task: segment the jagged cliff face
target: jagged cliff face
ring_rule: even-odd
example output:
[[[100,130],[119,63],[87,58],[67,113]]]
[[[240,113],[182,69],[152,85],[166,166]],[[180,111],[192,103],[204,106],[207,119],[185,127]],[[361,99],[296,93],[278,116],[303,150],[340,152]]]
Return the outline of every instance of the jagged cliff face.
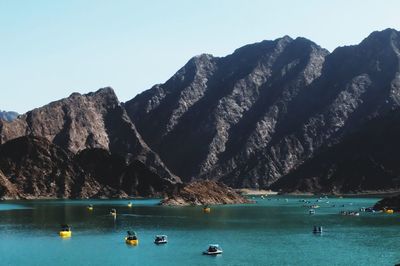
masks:
[[[89,176],[85,174],[79,166],[73,162],[73,154],[65,151],[45,139],[29,137],[22,137],[10,141],[0,146],[0,169],[3,171],[0,174],[0,197],[5,198],[82,198],[91,197],[100,191],[101,187],[99,183]]]
[[[124,105],[128,114],[149,146],[158,153],[170,169],[186,180],[200,177],[219,179],[230,185],[238,186],[267,187],[283,176],[289,174],[305,162],[318,154],[321,148],[338,143],[372,118],[383,115],[399,106],[400,76],[399,72],[400,46],[400,33],[389,29],[381,32],[375,32],[358,45],[338,48],[330,54],[312,42],[302,38],[294,39],[286,37],[273,41],[267,41],[243,47],[226,57],[220,58],[204,55],[192,59],[168,81],[139,95]]]
[[[400,110],[396,110],[382,116],[376,117],[362,126],[355,132],[350,134],[338,143],[323,149],[318,153],[289,174],[283,177],[273,184],[272,189],[280,189],[285,192],[305,192],[310,191],[322,193],[328,192],[349,193],[355,193],[369,191],[397,191],[400,187],[400,167],[398,154],[400,149],[400,141],[399,137],[400,131]]]
[[[87,149],[94,148],[101,148],[123,157],[129,163],[137,160],[143,163],[151,171],[162,178],[172,183],[180,182],[179,178],[172,174],[155,153],[144,142],[118,100],[114,92],[111,88],[103,88],[94,93],[83,95],[75,93],[69,97],[49,104],[40,108],[35,109],[21,116],[17,119],[11,122],[4,122],[0,121],[0,139],[1,143],[23,136],[39,136],[60,147],[67,151],[74,153]]]
[[[147,196],[162,195],[164,191],[171,190],[176,184],[167,179],[161,177],[140,161],[136,160],[128,164],[124,157],[112,154],[108,151],[100,148],[92,149],[86,149],[75,155],[50,142],[46,139],[30,136],[24,136],[10,141],[0,146],[0,198],[5,199],[56,198],[124,198],[130,196]]]

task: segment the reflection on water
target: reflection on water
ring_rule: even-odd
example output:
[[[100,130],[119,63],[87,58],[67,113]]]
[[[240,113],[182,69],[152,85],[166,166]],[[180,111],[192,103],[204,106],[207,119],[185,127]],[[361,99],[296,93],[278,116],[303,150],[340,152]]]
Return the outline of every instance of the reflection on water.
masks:
[[[201,207],[163,207],[157,205],[158,200],[135,200],[130,208],[127,200],[81,200],[15,201],[0,204],[0,243],[1,265],[120,265],[124,264],[139,265],[309,265],[392,265],[400,262],[400,218],[399,214],[389,215],[378,213],[363,213],[358,217],[342,216],[337,213],[343,210],[357,210],[362,207],[370,207],[378,199],[331,199],[315,203],[319,205],[315,215],[309,215],[308,208],[302,207],[303,203],[297,197],[287,198],[274,197],[270,200],[257,198],[258,204],[212,207],[211,214],[204,214]],[[209,243],[219,243],[225,252],[222,256],[210,257],[200,255]],[[124,238],[127,230],[132,230],[138,233],[140,244],[136,247],[125,245]],[[70,224],[74,235],[69,240],[58,237],[59,226],[64,223]],[[153,241],[156,234],[168,234],[169,244],[162,246],[154,245]],[[322,236],[312,235],[313,225],[320,225],[325,228]],[[115,220],[109,213],[112,208],[117,209],[117,216]],[[92,203],[94,208],[91,212],[85,207]],[[316,199],[309,198],[314,204]]]

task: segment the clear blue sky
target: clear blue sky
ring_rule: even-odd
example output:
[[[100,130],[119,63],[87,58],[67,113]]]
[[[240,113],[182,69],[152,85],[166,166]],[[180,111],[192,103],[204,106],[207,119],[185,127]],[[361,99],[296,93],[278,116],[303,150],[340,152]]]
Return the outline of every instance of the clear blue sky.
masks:
[[[400,1],[396,0],[373,1],[369,0],[278,0],[273,1],[243,0],[158,0],[129,1],[117,0],[31,0],[0,0],[0,109],[17,111],[21,113],[67,96],[73,92],[85,93],[106,86],[112,86],[121,101],[126,101],[157,83],[163,83],[194,55],[205,53],[222,56],[232,53],[237,47],[267,39],[274,39],[285,35],[306,37],[331,51],[338,46],[358,43],[372,31],[390,27],[400,30]]]

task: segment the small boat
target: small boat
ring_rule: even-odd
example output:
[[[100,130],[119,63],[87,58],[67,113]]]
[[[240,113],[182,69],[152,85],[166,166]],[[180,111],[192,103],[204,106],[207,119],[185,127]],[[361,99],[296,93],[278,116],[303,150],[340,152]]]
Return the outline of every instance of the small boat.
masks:
[[[223,252],[221,248],[220,248],[218,244],[210,244],[207,250],[203,252],[203,255],[215,255],[222,254]]]
[[[131,208],[133,204],[131,203],[133,202],[128,202],[127,206],[130,208]]]
[[[358,210],[361,212],[366,212],[366,208],[364,207],[362,207]]]
[[[59,236],[64,238],[68,238],[72,236],[72,232],[70,226],[66,225],[68,224],[63,224],[62,226],[61,224],[61,229],[59,233]]]
[[[385,207],[384,212],[384,213],[389,214],[393,214],[394,212],[394,210],[392,209],[386,209]]]
[[[206,213],[210,213],[211,212],[211,208],[207,205],[203,207],[203,212]]]
[[[321,207],[318,205],[311,205],[310,208],[315,209]]]
[[[322,234],[323,232],[323,227],[321,226],[314,226],[313,231],[314,234]]]
[[[136,245],[135,246],[139,244],[139,241],[137,237],[136,232],[132,231],[127,231],[127,237],[126,235],[125,240],[126,244],[132,245]]]
[[[111,216],[116,217],[117,213],[116,209],[111,209],[110,214]]]
[[[168,242],[167,237],[166,235],[157,235],[155,238],[154,243],[157,244],[166,244]]]
[[[367,207],[369,208],[365,208],[365,212],[370,212],[374,213],[376,211],[372,208],[374,207]]]
[[[314,215],[316,213],[314,209],[310,209],[309,212],[310,215]]]
[[[87,208],[89,211],[93,211],[93,205],[88,205]]]

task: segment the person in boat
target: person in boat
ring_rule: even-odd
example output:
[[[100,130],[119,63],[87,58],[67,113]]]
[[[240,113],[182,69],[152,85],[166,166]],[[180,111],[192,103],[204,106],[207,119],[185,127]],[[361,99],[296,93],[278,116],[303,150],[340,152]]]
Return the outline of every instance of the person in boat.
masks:
[[[137,240],[137,236],[135,232],[129,231],[127,231],[128,237],[127,235],[127,240]]]
[[[62,224],[61,227],[61,231],[65,231],[66,232],[70,231],[70,226],[66,224]]]

